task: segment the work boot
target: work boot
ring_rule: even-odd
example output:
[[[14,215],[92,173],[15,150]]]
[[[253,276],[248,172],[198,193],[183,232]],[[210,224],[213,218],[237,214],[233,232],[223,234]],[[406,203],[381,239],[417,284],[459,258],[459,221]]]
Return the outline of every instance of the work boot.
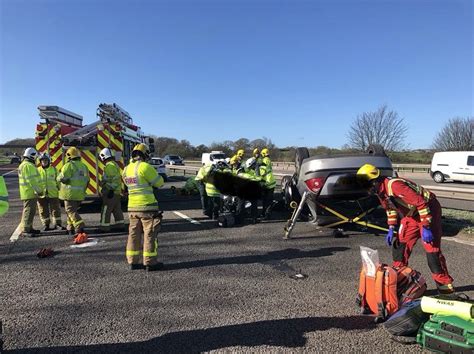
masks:
[[[151,271],[155,271],[162,270],[164,268],[164,264],[160,262],[157,263],[152,265],[146,265],[145,268],[147,272]]]
[[[438,293],[441,295],[451,295],[455,293],[455,290],[452,284],[445,284],[443,285],[437,285],[438,289]]]
[[[42,229],[41,231],[49,231],[54,230],[52,227],[51,229],[49,225],[45,225]]]
[[[38,234],[42,233],[41,232],[40,230],[32,229],[31,228],[30,232],[37,235]]]
[[[145,268],[145,266],[141,264],[130,264],[129,267],[130,265],[130,270],[140,270]]]
[[[30,231],[29,232],[25,232],[25,231],[20,234],[21,237],[26,237],[31,238],[38,237],[39,235]]]

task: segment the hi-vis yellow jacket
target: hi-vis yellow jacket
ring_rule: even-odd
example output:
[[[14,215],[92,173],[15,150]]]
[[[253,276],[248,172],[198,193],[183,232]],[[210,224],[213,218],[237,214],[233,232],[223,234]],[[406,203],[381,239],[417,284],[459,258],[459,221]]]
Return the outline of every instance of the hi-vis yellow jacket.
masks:
[[[19,181],[20,199],[23,200],[35,199],[43,193],[43,189],[41,187],[40,176],[36,167],[33,162],[26,160],[23,160],[18,169]]]
[[[156,211],[159,209],[157,200],[154,195],[153,188],[159,188],[164,184],[164,180],[150,164],[140,160],[132,160],[128,166],[124,170],[122,176],[124,182],[128,189],[129,198],[128,201],[128,211]]]

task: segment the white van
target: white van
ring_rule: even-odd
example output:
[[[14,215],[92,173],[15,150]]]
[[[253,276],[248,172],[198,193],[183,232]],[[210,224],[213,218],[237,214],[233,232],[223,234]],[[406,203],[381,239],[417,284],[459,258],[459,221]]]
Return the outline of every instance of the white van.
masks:
[[[430,174],[434,181],[438,183],[442,183],[446,180],[450,180],[464,182],[474,182],[474,151],[450,151],[448,152],[438,152],[434,154],[431,164]]]
[[[202,165],[205,165],[211,163],[211,164],[215,164],[220,161],[224,161],[225,163],[226,156],[224,152],[220,151],[212,151],[209,153],[203,153],[202,156]]]

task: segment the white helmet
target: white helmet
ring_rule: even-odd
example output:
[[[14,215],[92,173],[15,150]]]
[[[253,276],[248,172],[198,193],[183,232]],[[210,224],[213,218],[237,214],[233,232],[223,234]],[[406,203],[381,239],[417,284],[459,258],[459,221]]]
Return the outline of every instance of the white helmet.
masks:
[[[112,154],[110,149],[109,148],[105,148],[100,151],[99,156],[102,161],[106,161],[105,160],[112,157]]]
[[[255,157],[250,157],[252,158],[247,159],[245,163],[245,168],[248,169],[255,167],[256,161]]]
[[[40,154],[39,158],[40,162],[42,160],[48,160],[48,162],[52,162],[51,161],[50,155],[46,152],[45,152],[41,154]]]
[[[35,160],[37,157],[38,153],[36,149],[31,147],[24,150],[23,157],[27,158],[31,160]]]

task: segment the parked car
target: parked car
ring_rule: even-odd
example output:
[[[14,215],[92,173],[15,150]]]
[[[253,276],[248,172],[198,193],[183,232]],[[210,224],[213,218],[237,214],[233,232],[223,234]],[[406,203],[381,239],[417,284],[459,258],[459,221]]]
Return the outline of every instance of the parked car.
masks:
[[[382,176],[395,176],[391,161],[380,146],[375,145],[370,147],[366,153],[354,155],[320,156],[310,156],[307,148],[297,148],[295,159],[295,173],[291,176],[284,176],[282,180],[282,191],[285,204],[294,209],[293,215],[285,227],[286,237],[289,237],[296,221],[301,214],[302,219],[311,221],[314,225],[327,226],[337,226],[347,223],[356,223],[361,224],[361,220],[369,218],[368,214],[378,207],[380,201],[374,196],[370,196],[365,188],[358,183],[356,173],[361,166],[367,163],[374,165],[379,168]],[[370,222],[366,221],[366,227],[382,228]]]
[[[184,163],[183,158],[177,155],[165,155],[163,159],[165,164],[174,165],[184,165]]]
[[[20,164],[21,162],[21,158],[18,156],[11,156],[9,157],[10,159],[10,164]]]
[[[168,180],[168,177],[166,173],[166,167],[164,162],[163,159],[162,159],[158,157],[152,157],[150,162],[153,167],[157,170],[158,174],[162,176],[165,182],[166,181]]]
[[[215,164],[220,161],[226,161],[226,156],[224,152],[220,151],[212,151],[209,153],[203,153],[202,156],[202,165],[205,165],[211,163],[211,164]]]
[[[463,182],[474,182],[474,151],[451,151],[447,152],[438,152],[433,155],[430,170],[430,174],[434,181],[438,183],[442,183],[448,180]]]

